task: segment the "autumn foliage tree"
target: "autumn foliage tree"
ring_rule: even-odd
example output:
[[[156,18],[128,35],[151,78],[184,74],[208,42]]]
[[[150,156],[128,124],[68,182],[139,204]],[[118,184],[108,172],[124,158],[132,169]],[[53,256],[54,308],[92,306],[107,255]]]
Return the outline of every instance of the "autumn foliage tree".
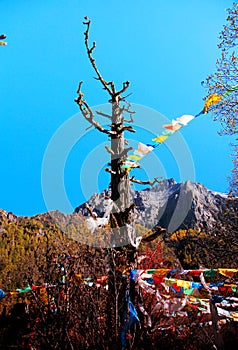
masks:
[[[202,82],[203,86],[207,89],[207,96],[214,94],[222,97],[219,102],[211,106],[208,110],[212,113],[214,120],[218,120],[222,123],[222,128],[220,132],[221,135],[236,135],[238,131],[238,56],[237,48],[238,42],[238,3],[233,3],[233,6],[227,10],[228,15],[225,26],[224,25],[219,37],[220,41],[218,47],[221,53],[216,63],[216,71],[208,76],[204,82]],[[238,181],[237,177],[238,172],[237,165],[237,143],[233,147],[233,161],[234,165],[230,181],[230,185],[234,195],[238,195]]]

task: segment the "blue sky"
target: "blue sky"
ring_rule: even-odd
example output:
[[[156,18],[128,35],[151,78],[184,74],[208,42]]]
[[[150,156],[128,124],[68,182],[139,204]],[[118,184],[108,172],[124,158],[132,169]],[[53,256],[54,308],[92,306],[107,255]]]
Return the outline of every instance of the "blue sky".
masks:
[[[106,80],[114,80],[119,88],[122,81],[129,80],[131,84],[129,92],[133,93],[130,97],[131,102],[156,111],[171,120],[184,114],[196,114],[203,108],[202,98],[207,94],[200,84],[214,69],[219,53],[217,46],[218,37],[227,16],[224,9],[232,6],[232,1],[218,0],[172,0],[168,2],[159,0],[101,1],[52,0],[41,2],[26,0],[2,0],[0,13],[1,33],[7,33],[8,46],[0,48],[1,69],[0,106],[1,125],[0,129],[1,155],[1,165],[0,180],[1,186],[0,207],[20,215],[32,215],[51,209],[59,209],[67,212],[68,208],[59,198],[47,206],[43,198],[41,180],[42,162],[48,145],[53,135],[64,128],[65,123],[79,111],[74,101],[79,80],[84,80],[84,92],[91,106],[105,104],[109,98],[93,78],[94,73],[86,57],[82,22],[85,15],[92,19],[91,38],[98,43],[94,54],[101,71]],[[215,191],[228,192],[227,176],[232,168],[230,144],[233,138],[217,135],[221,124],[213,122],[210,114],[197,118],[181,131],[183,141],[175,138],[173,146],[175,150],[180,142],[185,142],[192,156],[195,172],[194,180]],[[65,160],[64,176],[62,180],[69,201],[73,208],[85,201],[90,194],[106,187],[109,179],[102,169],[104,164],[99,163],[99,169],[95,168],[100,154],[103,163],[108,155],[101,149],[94,151],[98,144],[102,144],[106,139],[94,132],[84,136],[83,141],[75,144]],[[181,175],[175,164],[174,155],[164,146],[154,152],[164,170],[162,176],[174,177],[177,182],[186,180],[186,174]],[[150,172],[149,168],[154,166],[153,175],[161,176],[161,169],[157,169],[152,157],[151,163],[144,163],[146,173]],[[148,137],[140,129],[132,140]],[[160,124],[158,120],[158,131],[156,123],[152,123],[155,134],[160,132]],[[55,174],[51,174],[51,182],[59,177],[56,165]],[[178,167],[186,167],[187,154]],[[87,185],[83,184],[86,189],[82,191],[82,179],[87,179]],[[79,134],[82,135],[84,126],[79,124]],[[55,152],[55,160],[61,151],[60,147]],[[54,157],[52,157],[52,168],[54,172]]]

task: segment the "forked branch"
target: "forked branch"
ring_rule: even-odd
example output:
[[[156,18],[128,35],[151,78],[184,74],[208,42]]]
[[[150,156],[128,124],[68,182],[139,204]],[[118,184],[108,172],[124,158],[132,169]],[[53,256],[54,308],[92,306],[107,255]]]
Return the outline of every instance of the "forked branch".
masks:
[[[103,133],[110,135],[115,135],[117,131],[113,131],[105,129],[96,121],[94,119],[94,114],[88,104],[85,99],[83,99],[84,94],[82,93],[81,88],[83,82],[81,81],[78,88],[77,93],[79,95],[75,100],[75,101],[78,105],[80,109],[82,114],[86,120],[98,130]]]
[[[115,100],[118,96],[120,100],[121,99],[120,95],[126,91],[130,84],[130,82],[129,81],[123,82],[123,86],[121,90],[117,91],[115,90],[115,86],[113,81],[111,81],[107,82],[103,77],[100,72],[96,64],[96,61],[93,56],[93,52],[96,47],[96,42],[93,42],[92,46],[90,48],[89,41],[89,32],[90,28],[91,20],[90,21],[86,15],[84,23],[82,24],[86,25],[86,30],[84,34],[85,36],[85,44],[87,52],[88,57],[90,61],[97,76],[95,79],[100,81],[103,86],[103,89],[107,91],[110,95],[112,98],[112,100]]]
[[[113,82],[106,82],[103,78],[98,68],[97,67],[96,62],[92,55],[93,52],[96,47],[96,42],[93,42],[93,43],[92,47],[89,47],[89,33],[91,21],[87,18],[89,17],[85,17],[85,22],[82,23],[85,25],[86,25],[86,30],[84,34],[85,36],[85,44],[88,56],[91,63],[97,75],[97,77],[96,79],[100,81],[102,84],[104,89],[108,91],[108,92],[112,97],[115,93],[115,91]]]

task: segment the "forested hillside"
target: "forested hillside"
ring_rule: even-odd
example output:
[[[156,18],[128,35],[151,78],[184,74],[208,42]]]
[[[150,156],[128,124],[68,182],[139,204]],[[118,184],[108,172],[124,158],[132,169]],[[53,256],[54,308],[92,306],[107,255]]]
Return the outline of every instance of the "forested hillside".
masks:
[[[107,306],[109,261],[107,250],[99,247],[93,248],[86,244],[80,243],[78,237],[84,234],[89,244],[93,243],[92,238],[100,239],[104,242],[108,234],[107,230],[101,229],[95,232],[95,236],[87,229],[86,220],[78,214],[72,214],[71,220],[62,220],[65,215],[58,212],[52,217],[60,218],[65,224],[59,228],[48,213],[32,217],[19,217],[1,210],[0,231],[0,250],[1,254],[0,265],[0,288],[6,295],[1,300],[1,347],[16,346],[20,349],[46,348],[61,349],[63,344],[65,349],[106,349],[109,336]],[[131,323],[141,331],[138,339],[135,331],[132,339],[135,349],[147,348],[148,344],[154,348],[159,344],[162,349],[186,349],[207,349],[212,348],[214,334],[212,328],[210,315],[205,312],[204,305],[199,312],[195,299],[207,301],[208,294],[205,290],[193,289],[194,297],[178,308],[184,311],[176,311],[177,317],[172,317],[171,311],[164,309],[162,300],[166,299],[162,285],[173,282],[173,290],[165,292],[176,305],[186,296],[184,288],[183,294],[177,294],[179,289],[174,278],[180,279],[179,271],[198,270],[202,267],[212,271],[221,267],[229,269],[237,267],[237,229],[234,211],[234,201],[231,208],[225,212],[226,220],[221,227],[220,222],[212,234],[192,229],[180,230],[171,234],[166,233],[151,242],[141,244],[136,261],[135,268],[144,271],[148,271],[146,276],[134,281],[130,280],[134,288],[141,290],[136,295],[134,302],[139,322],[131,318]],[[121,294],[126,293],[127,277],[131,272],[119,251],[115,256],[117,279],[120,283],[116,285]],[[237,298],[236,273],[230,278],[220,275],[219,282],[222,289],[214,293],[223,296]],[[221,317],[222,335],[228,345],[232,335],[232,344],[236,344],[236,323],[230,317]],[[137,224],[137,236],[151,236],[147,229]],[[217,283],[218,275],[208,278],[209,283]],[[190,283],[198,283],[198,277],[189,277]],[[119,309],[126,307],[125,300],[120,300]],[[155,285],[161,296],[161,300],[154,293]],[[226,310],[236,310],[236,300],[234,306],[230,306]],[[224,282],[234,287],[224,287]],[[197,345],[192,341],[197,335]],[[153,281],[148,278],[149,273]],[[129,246],[121,249],[129,249]]]

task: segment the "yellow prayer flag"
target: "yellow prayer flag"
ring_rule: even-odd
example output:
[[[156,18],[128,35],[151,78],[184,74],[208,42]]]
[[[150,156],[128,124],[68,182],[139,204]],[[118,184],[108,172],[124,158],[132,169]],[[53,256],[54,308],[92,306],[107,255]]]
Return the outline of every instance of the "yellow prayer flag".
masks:
[[[238,312],[234,311],[231,311],[231,315],[234,321],[237,322],[238,322]]]
[[[167,268],[163,269],[162,268],[160,269],[155,269],[154,274],[156,274],[158,276],[164,276],[172,269],[165,269]]]
[[[222,96],[223,95],[219,95],[215,93],[208,96],[208,98],[204,105],[204,113],[207,113],[210,106],[211,106],[217,103],[221,100]]]
[[[163,143],[168,137],[169,136],[161,135],[156,138],[152,139],[152,141],[159,143]]]
[[[176,284],[177,280],[175,279],[165,278],[164,281],[165,285],[167,286],[171,286],[175,284]]]
[[[238,269],[220,269],[222,268],[218,269],[218,272],[223,275],[227,277],[233,277],[234,273],[238,272]]]
[[[135,155],[132,155],[128,156],[128,159],[137,160],[141,160],[139,159],[143,158]]]
[[[177,280],[177,286],[178,286],[182,287],[186,289],[190,289],[191,287],[191,282],[189,281],[181,280]]]

